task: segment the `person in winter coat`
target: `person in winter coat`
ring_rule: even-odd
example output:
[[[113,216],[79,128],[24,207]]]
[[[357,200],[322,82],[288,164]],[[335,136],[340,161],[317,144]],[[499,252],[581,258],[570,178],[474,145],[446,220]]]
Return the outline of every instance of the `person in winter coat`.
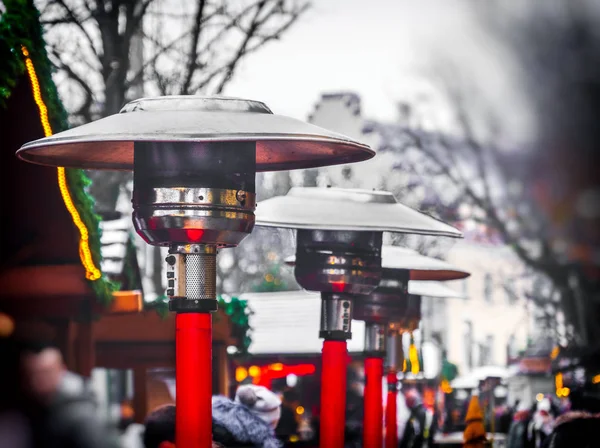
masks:
[[[145,448],[175,448],[175,433],[176,411],[175,405],[167,404],[154,409],[146,418],[144,423],[143,442]],[[213,442],[213,448],[224,448],[220,444]],[[125,448],[129,448],[129,445],[124,445]]]
[[[290,389],[283,392],[283,402],[281,408],[280,418],[275,430],[276,435],[278,439],[287,442],[293,436],[297,434],[298,430],[298,425],[296,419],[296,409],[299,404],[299,397],[297,392],[293,389]]]
[[[592,414],[588,412],[575,411],[573,412],[568,412],[557,418],[554,429],[545,446],[549,448],[569,448],[573,447],[582,448],[588,448],[597,447],[599,442],[600,414]]]
[[[527,430],[527,434],[528,446],[532,448],[544,448],[546,439],[550,436],[553,429],[554,423],[554,417],[552,413],[552,406],[549,398],[545,398],[537,403],[535,411],[529,424]]]
[[[531,415],[529,407],[520,402],[513,416],[513,419],[509,429],[507,441],[507,448],[525,448],[525,441],[527,434],[527,430],[530,420]]]
[[[213,425],[213,440],[221,444],[226,447],[247,447],[270,448],[281,448],[281,443],[276,439],[272,424],[266,422],[248,407],[222,396],[213,396],[212,401]]]
[[[82,378],[66,370],[60,351],[52,347],[40,347],[30,346],[22,352],[21,363],[24,386],[28,400],[28,415],[30,419],[36,447],[76,448],[116,448],[120,446],[116,428],[111,428],[98,416],[93,394]]]
[[[399,445],[400,448],[421,448],[428,437],[428,426],[427,412],[422,402],[419,392],[415,389],[409,389],[405,394],[405,399],[406,405],[410,412],[409,418],[406,424],[402,439]]]
[[[465,419],[466,427],[463,434],[465,448],[482,448],[486,446],[487,441],[485,429],[483,423],[483,416],[477,395],[473,395],[469,403],[469,405]]]

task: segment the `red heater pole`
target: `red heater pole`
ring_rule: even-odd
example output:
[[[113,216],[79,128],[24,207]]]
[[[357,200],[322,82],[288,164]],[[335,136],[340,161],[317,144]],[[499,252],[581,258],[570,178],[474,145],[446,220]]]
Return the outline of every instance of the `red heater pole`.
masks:
[[[176,318],[176,447],[181,448],[212,448],[212,316],[208,313],[177,313]]]
[[[398,444],[397,427],[397,373],[395,369],[391,369],[388,374],[387,377],[388,390],[386,404],[385,427],[385,448],[397,448]]]
[[[365,375],[364,404],[363,435],[363,446],[366,448],[381,448],[383,444],[383,394],[382,389],[383,367],[383,358],[379,357],[369,357],[364,360]]]
[[[346,341],[327,340],[323,341],[322,360],[321,389],[320,435],[320,447],[335,448],[344,448],[344,442],[346,398],[347,358],[347,346]]]

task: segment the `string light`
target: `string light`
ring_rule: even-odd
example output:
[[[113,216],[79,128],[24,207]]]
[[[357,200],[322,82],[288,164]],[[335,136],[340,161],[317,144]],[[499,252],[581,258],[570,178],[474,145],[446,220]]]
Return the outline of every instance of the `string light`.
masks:
[[[235,373],[235,377],[237,382],[241,382],[247,378],[248,377],[248,373],[247,369],[242,366],[240,366],[236,368]]]
[[[453,390],[448,380],[447,379],[443,379],[441,382],[440,387],[443,393],[448,394],[452,393],[453,391]]]
[[[72,198],[67,185],[65,167],[58,167],[57,170],[59,189],[64,203],[72,219],[80,234],[79,249],[79,253],[82,264],[86,270],[86,279],[94,281],[100,279],[102,275],[101,271],[95,266],[89,245],[89,233],[87,228],[81,219],[80,215],[72,200]],[[22,46],[22,53],[25,58],[25,63],[31,84],[35,103],[38,107],[41,122],[45,137],[51,136],[53,132],[49,120],[48,110],[42,98],[40,86],[34,66],[29,53],[26,47]]]
[[[596,375],[592,377],[592,382],[593,384],[597,384],[600,383],[600,374]]]
[[[415,375],[419,373],[420,369],[418,356],[418,352],[412,336],[412,333],[411,336],[411,342],[409,348],[409,359],[411,363],[411,372]]]

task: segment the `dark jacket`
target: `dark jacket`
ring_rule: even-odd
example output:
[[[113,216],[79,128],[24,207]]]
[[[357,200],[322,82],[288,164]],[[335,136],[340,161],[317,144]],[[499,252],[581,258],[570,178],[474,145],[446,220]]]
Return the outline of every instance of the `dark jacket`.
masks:
[[[425,432],[427,421],[427,417],[426,410],[422,403],[418,403],[411,411],[408,421],[407,421],[402,439],[399,445],[400,448],[421,448],[423,445],[426,437]]]
[[[588,448],[597,447],[599,442],[600,414],[593,414],[585,412],[568,412],[557,419],[554,429],[543,448],[568,448],[566,447]]]
[[[97,414],[96,406],[92,392],[86,386],[82,378],[67,372],[58,391],[47,406],[39,407],[32,412],[31,417],[35,446],[46,448],[120,448],[118,437],[115,430],[107,426]]]

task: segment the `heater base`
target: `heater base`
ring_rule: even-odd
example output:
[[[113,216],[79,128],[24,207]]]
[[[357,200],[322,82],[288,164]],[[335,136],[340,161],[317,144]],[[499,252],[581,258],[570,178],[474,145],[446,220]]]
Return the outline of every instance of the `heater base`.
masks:
[[[214,299],[201,299],[173,298],[169,300],[169,310],[173,312],[182,313],[210,313],[218,311],[218,302]]]
[[[332,331],[319,331],[319,338],[324,339],[330,341],[344,341],[352,339],[352,332],[347,332],[336,330]]]

